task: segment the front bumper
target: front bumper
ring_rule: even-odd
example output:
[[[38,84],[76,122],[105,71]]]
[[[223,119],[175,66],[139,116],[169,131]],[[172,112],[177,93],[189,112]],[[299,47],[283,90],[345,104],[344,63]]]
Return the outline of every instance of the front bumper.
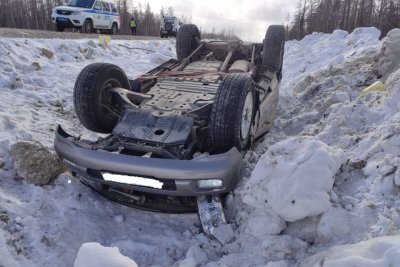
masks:
[[[69,15],[71,16],[65,16],[57,14],[53,14],[52,17],[52,22],[58,25],[62,26],[66,28],[80,27],[83,26],[83,21],[81,17],[79,16]]]
[[[134,191],[155,194],[173,196],[183,196],[188,197],[192,196],[221,194],[229,192],[236,186],[243,176],[244,167],[244,163],[241,155],[235,147],[226,153],[204,157],[199,157],[192,160],[180,160],[153,158],[127,155],[114,153],[102,150],[93,150],[89,144],[80,141],[76,141],[73,137],[69,135],[59,126],[55,138],[54,146],[57,153],[69,169],[73,172],[78,174],[89,184],[97,183],[110,186],[127,188]],[[111,173],[148,178],[158,180],[164,184],[161,189],[143,186],[113,182],[104,180],[102,173]],[[208,179],[220,179],[223,183],[223,187],[216,189],[198,189],[197,180],[206,180]]]

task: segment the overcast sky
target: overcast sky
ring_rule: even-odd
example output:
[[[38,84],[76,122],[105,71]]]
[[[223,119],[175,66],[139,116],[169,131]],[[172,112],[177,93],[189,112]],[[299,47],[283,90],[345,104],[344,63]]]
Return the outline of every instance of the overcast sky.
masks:
[[[229,30],[232,29],[242,40],[258,42],[261,42],[264,37],[268,25],[275,24],[280,24],[284,23],[289,13],[293,15],[297,1],[293,0],[171,0],[167,1],[161,0],[149,0],[151,8],[154,12],[159,13],[163,5],[166,9],[169,5],[174,8],[175,14],[178,18],[183,14],[188,17],[191,17],[193,23],[205,30],[211,31],[214,27],[217,33],[223,29]],[[136,5],[144,1],[132,1]]]

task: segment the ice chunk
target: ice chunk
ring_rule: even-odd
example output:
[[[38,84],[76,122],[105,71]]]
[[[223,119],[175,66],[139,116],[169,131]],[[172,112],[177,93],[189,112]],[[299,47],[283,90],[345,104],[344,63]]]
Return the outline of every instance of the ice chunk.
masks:
[[[347,158],[345,154],[342,150],[333,148],[318,140],[312,137],[300,137],[298,138],[291,138],[276,144],[269,149],[265,155],[261,157],[245,187],[243,199],[245,203],[259,209],[271,209],[287,221],[291,222],[299,220],[309,216],[314,216],[322,213],[328,210],[330,206],[329,199],[329,193],[332,188],[335,174],[343,163],[345,163]]]
[[[137,267],[137,265],[134,261],[127,257],[120,254],[119,249],[115,247],[104,247],[98,243],[84,243],[80,248],[74,263],[74,267],[107,267],[111,266],[126,267]]]

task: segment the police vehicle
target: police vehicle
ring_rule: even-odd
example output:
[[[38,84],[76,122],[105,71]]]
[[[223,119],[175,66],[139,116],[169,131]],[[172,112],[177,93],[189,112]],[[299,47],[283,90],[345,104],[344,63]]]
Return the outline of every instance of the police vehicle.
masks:
[[[61,32],[68,28],[75,28],[80,30],[84,33],[91,33],[97,31],[95,30],[105,31],[111,34],[117,34],[120,27],[120,17],[115,3],[109,0],[71,0],[64,6],[58,6],[53,9],[52,18],[52,22],[56,24],[57,30]]]
[[[179,28],[182,24],[178,18],[174,16],[163,16],[161,17],[160,28],[160,37],[163,38],[167,38],[170,36],[174,36],[175,38],[179,29]]]

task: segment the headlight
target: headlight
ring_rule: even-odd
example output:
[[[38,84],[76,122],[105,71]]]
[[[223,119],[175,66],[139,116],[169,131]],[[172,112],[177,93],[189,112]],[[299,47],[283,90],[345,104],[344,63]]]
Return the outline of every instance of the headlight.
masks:
[[[223,183],[222,180],[218,179],[210,179],[206,180],[199,180],[197,181],[197,185],[199,189],[219,189],[223,187]]]
[[[77,15],[80,14],[80,11],[76,11],[72,12],[73,15]]]

